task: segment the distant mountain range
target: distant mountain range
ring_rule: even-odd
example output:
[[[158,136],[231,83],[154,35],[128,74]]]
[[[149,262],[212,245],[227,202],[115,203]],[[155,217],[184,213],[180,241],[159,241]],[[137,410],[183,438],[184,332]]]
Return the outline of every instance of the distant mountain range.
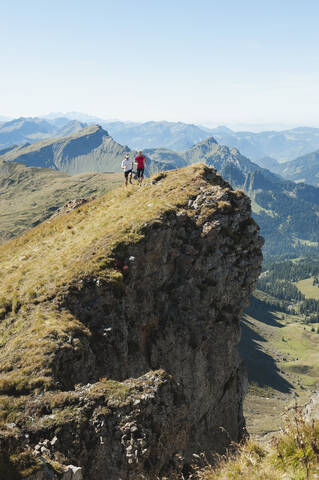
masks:
[[[279,173],[278,163],[289,161],[319,149],[319,128],[303,127],[283,131],[247,132],[236,132],[224,126],[211,129],[204,127],[180,122],[152,121],[141,123],[104,120],[100,118],[76,112],[52,113],[43,118],[21,118],[5,122],[0,122],[0,149],[16,144],[30,143],[58,136],[64,136],[77,131],[89,124],[98,124],[108,131],[115,141],[132,149],[163,148],[179,151],[183,151],[212,136],[221,144],[237,148],[246,156],[262,167]]]
[[[226,127],[219,127],[212,129],[179,122],[147,122],[143,123],[113,122],[100,121],[100,123],[118,143],[128,145],[131,149],[146,148],[166,148],[178,151],[186,150],[205,139],[212,136],[221,144],[239,149],[241,153],[264,168],[275,169],[278,163],[290,161],[302,155],[310,153],[319,148],[319,128],[303,127],[283,131],[247,132],[236,132]]]
[[[64,113],[60,112],[52,112],[42,117],[50,121],[51,121],[57,118],[67,118],[71,120],[77,120],[86,123],[100,123],[106,121],[106,120],[100,117],[91,115],[85,113],[73,111],[72,112],[68,112]],[[111,121],[117,121],[115,120],[108,120]]]
[[[142,124],[129,122],[107,121],[93,117],[80,114],[81,120],[76,118],[77,114],[72,112],[62,116],[54,117],[48,114],[47,118],[22,118],[0,123],[0,149],[14,144],[19,145],[25,143],[32,143],[54,137],[67,135],[77,131],[89,124],[94,124],[98,123],[111,133],[112,137],[122,145],[128,145],[132,149],[136,149],[152,147],[164,147],[180,151],[187,149],[199,142],[208,137],[209,133],[194,125],[191,125],[180,122],[147,122]],[[86,118],[85,122],[81,119]]]
[[[264,168],[275,169],[278,163],[290,161],[301,155],[307,154],[319,148],[319,128],[302,127],[284,131],[246,132],[236,132],[223,126],[212,129],[179,122],[147,122],[143,123],[113,122],[100,121],[100,123],[118,143],[128,145],[131,149],[160,148],[166,148],[178,151],[186,150],[207,138],[212,136],[221,144],[237,148],[246,156]]]
[[[208,132],[195,125],[178,122],[168,122],[164,121],[160,122],[151,121],[140,124],[117,122],[102,122],[101,124],[117,142],[128,146],[133,149],[157,148],[164,147],[178,151],[182,151],[191,147],[195,144],[211,136]]]
[[[266,238],[265,250],[266,254],[281,254],[319,251],[319,188],[308,185],[298,184],[288,181],[269,171],[261,168],[240,153],[237,149],[220,145],[211,137],[183,152],[177,152],[166,149],[145,149],[144,153],[149,158],[149,171],[154,172],[160,170],[174,169],[198,162],[204,162],[214,167],[235,187],[244,189],[250,196],[255,218],[261,227],[262,233]],[[66,137],[45,140],[28,146],[15,148],[0,156],[0,160],[20,162],[28,166],[46,167],[72,174],[106,171],[121,172],[120,166],[125,153],[136,154],[116,142],[98,125],[92,125]]]
[[[238,148],[242,153],[263,166],[262,164],[265,157],[270,157],[280,162],[286,162],[294,159],[299,156],[309,153],[319,148],[319,128],[305,127],[301,127],[283,131],[268,131],[256,133],[252,132],[235,132],[225,127],[219,127],[211,130],[211,134],[217,139],[219,143]]]
[[[87,124],[74,120],[70,120],[67,118],[57,118],[50,121],[39,118],[21,118],[9,121],[0,123],[0,150],[5,148],[13,144],[20,145],[26,143],[32,143],[41,140],[53,137],[66,135],[84,128]]]

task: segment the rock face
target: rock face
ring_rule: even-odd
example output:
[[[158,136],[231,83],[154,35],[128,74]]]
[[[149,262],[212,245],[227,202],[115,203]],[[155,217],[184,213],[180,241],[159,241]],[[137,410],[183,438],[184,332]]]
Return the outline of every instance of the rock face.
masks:
[[[311,397],[309,401],[306,405],[304,409],[303,414],[306,420],[309,421],[315,420],[319,420],[319,392],[315,392]]]
[[[250,216],[250,200],[240,191],[235,191],[212,169],[199,164],[180,171],[161,174],[135,195],[152,195],[161,202],[160,193],[171,192],[171,179],[176,177],[176,203],[140,226],[138,240],[116,244],[112,250],[113,267],[121,277],[121,285],[116,285],[92,273],[56,293],[53,302],[60,311],[67,311],[90,331],[86,340],[70,337],[67,345],[57,346],[52,363],[52,369],[58,391],[32,392],[23,401],[25,415],[32,415],[32,425],[20,417],[9,426],[3,440],[9,453],[30,451],[35,458],[35,471],[28,479],[68,478],[67,465],[82,468],[76,474],[88,480],[153,479],[178,470],[180,462],[190,464],[194,453],[223,451],[230,441],[238,441],[244,433],[242,403],[246,385],[246,377],[237,349],[240,336],[239,320],[260,272],[262,239],[258,234],[258,227]],[[39,458],[46,462],[47,472],[39,464]],[[144,203],[144,209],[153,208],[153,203]],[[190,188],[184,183],[192,179]],[[58,462],[60,469],[53,470]]]

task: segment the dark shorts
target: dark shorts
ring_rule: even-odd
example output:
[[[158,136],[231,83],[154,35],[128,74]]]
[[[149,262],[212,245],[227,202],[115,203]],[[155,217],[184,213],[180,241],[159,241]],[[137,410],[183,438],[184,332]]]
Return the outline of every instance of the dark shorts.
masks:
[[[132,169],[126,171],[125,170],[124,175],[126,179],[130,173],[131,174],[132,173]]]
[[[137,177],[139,178],[143,178],[144,174],[144,168],[137,168]]]

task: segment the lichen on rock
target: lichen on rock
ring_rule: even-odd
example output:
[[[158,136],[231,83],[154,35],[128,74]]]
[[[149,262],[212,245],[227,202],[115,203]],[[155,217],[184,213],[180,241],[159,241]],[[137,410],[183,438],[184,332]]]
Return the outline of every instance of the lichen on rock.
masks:
[[[18,471],[27,470],[26,465],[18,459],[27,452],[35,459],[31,478],[68,478],[72,473],[68,466],[79,467],[75,474],[89,480],[152,479],[178,470],[181,457],[186,468],[195,453],[222,452],[230,441],[238,441],[244,433],[242,403],[246,385],[246,376],[237,348],[240,336],[240,318],[260,273],[262,240],[258,233],[259,228],[251,218],[250,202],[243,192],[233,189],[211,168],[200,164],[159,175],[141,189],[123,193],[123,189],[111,193],[28,233],[15,243],[9,242],[19,259],[36,246],[40,250],[28,265],[28,275],[37,275],[36,258],[53,255],[49,249],[53,247],[57,263],[54,275],[48,272],[38,280],[44,286],[36,296],[27,295],[19,282],[17,303],[14,309],[12,299],[5,304],[2,323],[8,330],[0,352],[0,415],[3,425],[0,435],[0,453],[6,451],[7,463]],[[23,324],[33,332],[33,344],[27,342],[28,335],[23,336]],[[11,351],[17,343],[25,363]],[[1,355],[7,353],[11,368],[5,368]],[[39,236],[45,244],[39,247]],[[15,373],[20,383],[13,378]]]

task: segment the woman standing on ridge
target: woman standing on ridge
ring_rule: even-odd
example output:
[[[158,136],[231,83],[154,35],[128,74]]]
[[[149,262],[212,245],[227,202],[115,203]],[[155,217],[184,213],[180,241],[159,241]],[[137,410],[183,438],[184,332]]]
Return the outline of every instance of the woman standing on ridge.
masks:
[[[134,163],[138,164],[137,165],[137,174],[139,186],[143,185],[142,184],[144,173],[144,169],[146,166],[146,159],[144,155],[142,155],[142,151],[140,150],[139,149],[138,154],[135,158]]]

